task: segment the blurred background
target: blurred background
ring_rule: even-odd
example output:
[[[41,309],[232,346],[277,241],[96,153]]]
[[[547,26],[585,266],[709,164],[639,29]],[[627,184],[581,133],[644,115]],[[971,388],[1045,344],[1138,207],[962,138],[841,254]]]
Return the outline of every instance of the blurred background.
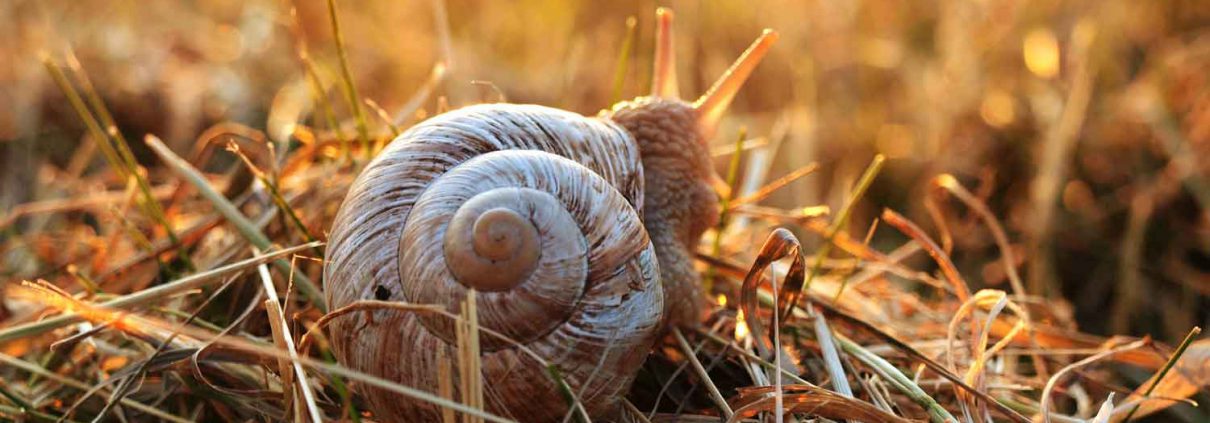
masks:
[[[700,94],[765,27],[777,29],[782,38],[736,100],[714,144],[726,152],[743,126],[753,142],[742,175],[763,174],[772,179],[816,161],[820,170],[789,185],[761,204],[786,209],[825,205],[836,211],[875,152],[890,159],[849,222],[848,233],[863,235],[884,206],[902,212],[939,240],[937,221],[948,222],[954,260],[973,287],[1008,288],[993,236],[972,212],[951,199],[931,214],[926,204],[935,176],[948,172],[988,204],[1004,224],[1030,292],[1060,304],[1089,333],[1150,335],[1174,344],[1193,326],[1210,324],[1210,4],[1202,0],[1136,1],[709,1],[431,1],[338,1],[350,68],[359,92],[389,114],[433,111],[484,101],[538,103],[592,115],[618,99],[645,94],[650,81],[654,10],[661,5],[675,9],[681,91],[688,99]],[[0,203],[0,210],[65,194],[56,182],[106,166],[100,158],[79,159],[88,132],[39,59],[43,55],[70,65],[72,51],[111,110],[118,127],[132,141],[154,133],[179,152],[187,152],[205,128],[227,120],[275,133],[269,118],[275,102],[302,97],[300,114],[312,126],[325,127],[314,105],[329,103],[349,134],[355,133],[339,87],[340,69],[325,1],[313,0],[124,1],[10,0],[0,3]],[[47,266],[11,242],[0,254],[0,277],[10,281],[38,274]],[[14,237],[55,223],[43,217],[21,217],[0,226],[0,237]],[[879,230],[870,243],[884,250],[906,239],[893,230]],[[307,50],[323,90],[318,101],[298,52]],[[407,104],[429,84],[435,91],[416,109]],[[149,165],[156,162],[141,143],[133,142],[135,155]],[[369,108],[371,133],[388,131]],[[446,63],[444,79],[430,83],[435,64]],[[49,241],[57,248],[74,248],[71,237]],[[935,271],[926,256],[910,264]],[[632,17],[633,48],[623,49]],[[807,245],[818,245],[819,236],[800,234]],[[719,172],[726,170],[727,157],[719,155]]]

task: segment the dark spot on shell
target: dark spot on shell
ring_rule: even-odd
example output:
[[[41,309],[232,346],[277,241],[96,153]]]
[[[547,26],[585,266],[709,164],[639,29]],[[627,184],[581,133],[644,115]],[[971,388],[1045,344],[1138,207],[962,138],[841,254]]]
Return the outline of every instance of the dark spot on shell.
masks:
[[[389,300],[391,296],[391,292],[387,288],[382,285],[377,285],[375,289],[375,297],[377,300],[384,301]]]

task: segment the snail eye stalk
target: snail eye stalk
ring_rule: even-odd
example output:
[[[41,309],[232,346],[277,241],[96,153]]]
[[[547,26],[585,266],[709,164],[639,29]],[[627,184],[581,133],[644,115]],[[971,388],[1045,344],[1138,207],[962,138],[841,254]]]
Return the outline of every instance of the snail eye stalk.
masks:
[[[745,82],[778,38],[778,33],[770,29],[765,29],[762,33],[705,93],[692,104],[698,112],[698,126],[703,140],[710,139],[727,108]],[[659,98],[680,99],[676,73],[675,46],[672,32],[673,12],[662,7],[656,10],[657,21],[655,53],[654,57],[651,96]]]
[[[679,98],[679,92],[676,74],[675,47],[672,31],[673,14],[671,10],[661,7],[656,10],[657,21],[656,40],[652,82],[652,96],[657,97],[674,99]]]
[[[778,33],[767,28],[713,85],[706,93],[693,104],[694,108],[698,110],[699,128],[704,139],[708,139],[713,134],[726,110],[740,89],[771,47],[778,40]]]

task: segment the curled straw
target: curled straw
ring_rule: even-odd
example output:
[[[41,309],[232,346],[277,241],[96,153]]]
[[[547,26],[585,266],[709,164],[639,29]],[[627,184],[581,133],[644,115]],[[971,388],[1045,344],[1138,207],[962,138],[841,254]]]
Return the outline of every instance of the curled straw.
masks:
[[[770,347],[766,346],[761,334],[765,332],[764,325],[759,317],[757,306],[759,286],[764,280],[762,276],[765,270],[775,261],[791,257],[792,262],[783,281],[785,286],[781,288],[775,312],[785,321],[793,304],[797,301],[802,292],[802,283],[805,273],[805,265],[800,251],[802,247],[792,233],[783,228],[779,228],[769,235],[744,279],[741,289],[741,306],[755,337],[755,344],[761,357],[768,360],[771,356]],[[780,328],[771,327],[768,334],[772,338],[773,332]]]
[[[840,320],[876,337],[889,344],[912,359],[923,364],[928,368],[968,393],[989,404],[1002,415],[1017,423],[1030,423],[1029,419],[983,392],[967,384],[962,377],[956,375],[947,368],[896,337],[885,332],[872,324],[833,305],[828,301],[808,291],[803,294],[823,312],[831,318]],[[747,310],[756,311],[756,296],[765,295],[754,288],[764,282],[756,279],[765,277],[759,272],[746,271],[734,263],[723,260],[716,260],[712,262],[719,270],[735,277],[745,276],[746,285],[753,287],[751,294],[746,288],[741,294],[741,305]],[[885,361],[844,337],[837,334],[836,340],[840,343],[841,349],[852,355],[861,354],[877,366]],[[805,317],[800,310],[790,310],[793,317]],[[899,371],[887,362],[888,370]],[[906,390],[916,385],[904,386],[896,386]],[[748,320],[750,324],[758,320],[754,317]],[[929,399],[926,395],[919,400],[924,401]],[[779,234],[778,239],[788,235]],[[749,295],[751,299],[745,299],[745,295]],[[754,281],[748,282],[750,276]],[[775,300],[769,299],[770,304]],[[786,231],[782,229],[774,232]]]

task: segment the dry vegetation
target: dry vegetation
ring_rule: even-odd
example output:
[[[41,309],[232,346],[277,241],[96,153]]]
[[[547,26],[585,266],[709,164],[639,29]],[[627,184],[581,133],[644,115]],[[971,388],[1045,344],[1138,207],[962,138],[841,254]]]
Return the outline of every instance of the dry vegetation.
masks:
[[[741,93],[715,142],[719,169],[733,185],[724,222],[699,249],[714,303],[701,331],[669,334],[644,365],[630,397],[635,420],[715,421],[721,414],[750,419],[798,416],[869,422],[911,419],[1098,421],[1206,421],[1210,414],[1192,405],[1210,379],[1210,345],[1196,334],[1210,317],[1210,9],[1204,0],[1027,2],[1012,0],[677,2],[682,93],[699,93],[764,26],[779,29],[782,40]],[[539,103],[588,114],[648,90],[653,2],[339,1],[343,61],[326,2],[321,0],[172,2],[9,0],[0,8],[0,280],[6,283],[0,328],[0,420],[243,421],[366,418],[348,386],[376,382],[332,364],[320,330],[322,241],[347,187],[370,155],[398,131],[441,110],[479,102]]]

